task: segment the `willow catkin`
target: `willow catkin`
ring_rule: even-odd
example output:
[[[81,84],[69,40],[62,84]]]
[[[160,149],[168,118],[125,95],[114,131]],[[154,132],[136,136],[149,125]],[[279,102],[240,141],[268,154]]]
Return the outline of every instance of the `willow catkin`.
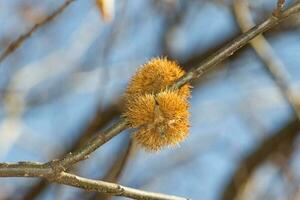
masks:
[[[135,97],[133,96],[144,94],[155,94],[165,89],[185,74],[185,73],[177,63],[173,61],[171,61],[166,58],[154,58],[139,68],[136,73],[132,78],[129,84],[125,93],[125,97],[128,98]],[[190,84],[186,84],[178,90],[180,96],[188,98],[190,95],[190,88],[191,88]]]
[[[189,113],[188,111],[189,105],[187,100],[190,95],[190,85],[186,85],[177,90],[168,90],[167,88],[185,73],[175,62],[167,60],[166,58],[155,58],[142,66],[133,77],[125,93],[125,108],[123,115],[127,120],[130,126],[137,129],[133,136],[137,143],[149,151],[157,151],[163,148],[163,147],[176,145],[187,137],[189,128]]]
[[[128,109],[124,113],[124,115],[133,128],[138,128],[133,136],[140,145],[146,149],[150,151],[155,151],[160,150],[163,146],[175,145],[184,139],[188,136],[189,122],[188,102],[176,92],[170,91],[164,91],[154,95],[150,94],[142,95],[132,100],[128,106]]]

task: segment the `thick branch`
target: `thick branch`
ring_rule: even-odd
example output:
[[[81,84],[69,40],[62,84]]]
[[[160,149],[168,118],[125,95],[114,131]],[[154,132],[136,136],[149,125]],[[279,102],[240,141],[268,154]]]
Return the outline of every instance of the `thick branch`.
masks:
[[[5,163],[0,164],[0,177],[40,177],[45,178],[49,181],[84,189],[89,191],[93,191],[105,193],[117,196],[123,196],[135,199],[148,200],[188,200],[184,198],[168,195],[158,193],[148,192],[127,187],[117,184],[102,181],[98,181],[77,176],[69,173],[63,172],[55,172],[56,169],[49,165],[37,163],[24,162],[22,163],[17,163],[13,164]]]
[[[128,127],[125,119],[122,119],[102,134],[99,134],[83,147],[73,153],[68,154],[62,160],[55,160],[45,164],[31,164],[27,166],[23,163],[20,168],[20,163],[14,164],[0,164],[0,177],[17,176],[21,176],[25,177],[29,176],[36,177],[45,177],[49,180],[56,181],[60,183],[88,189],[95,190],[97,183],[103,183],[103,182],[86,179],[69,174],[64,172],[67,168],[76,163],[87,158],[90,154],[102,145]],[[272,16],[264,22],[248,31],[218,51],[213,55],[202,62],[199,67],[192,70],[171,86],[171,88],[178,88],[187,83],[203,75],[207,71],[217,64],[223,61],[249,42],[251,40],[258,35],[270,29],[287,17],[300,11],[300,3],[298,3],[281,13],[281,18],[279,18]],[[130,189],[129,194],[127,188],[122,189],[115,183],[116,189],[114,195],[121,195],[136,198],[136,196],[129,196],[131,191],[136,194],[137,190]],[[86,188],[81,185],[86,182]],[[106,184],[104,188],[109,189],[108,185]],[[148,195],[146,199],[151,199]],[[145,199],[145,198],[139,197],[139,199]]]

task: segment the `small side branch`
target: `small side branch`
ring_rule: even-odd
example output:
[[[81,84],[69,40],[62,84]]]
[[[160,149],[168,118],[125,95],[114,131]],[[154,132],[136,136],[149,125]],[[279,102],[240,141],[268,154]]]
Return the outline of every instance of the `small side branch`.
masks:
[[[197,79],[200,77],[217,64],[220,63],[232,55],[238,50],[243,47],[254,38],[259,35],[269,30],[288,17],[297,13],[300,11],[300,3],[297,3],[292,6],[286,10],[282,12],[280,18],[274,17],[273,15],[263,22],[249,30],[222,48],[214,54],[206,59],[197,67],[189,72],[173,85],[172,88],[178,88],[193,80]]]
[[[280,18],[285,5],[285,0],[278,0],[277,2],[277,6],[275,10],[273,11],[273,15],[278,18]]]
[[[36,163],[29,163],[25,162],[12,164],[0,163],[0,177],[40,177],[45,178],[50,181],[94,191],[109,193],[113,195],[119,195],[139,199],[167,199],[171,200],[176,199],[185,199],[183,198],[147,192],[129,188],[115,184],[87,179],[71,174],[65,172],[68,168],[78,162],[88,158],[89,155],[112,138],[128,128],[127,123],[125,119],[122,119],[105,132],[99,134],[89,142],[81,148],[72,153],[67,154],[63,159],[58,160],[54,160],[44,164]],[[201,63],[200,66],[192,70],[169,87],[174,88],[179,88],[185,84],[193,80],[201,77],[206,72],[217,64],[229,57],[246,44],[258,35],[263,33],[275,26],[284,19],[300,11],[300,2],[281,13],[280,19],[272,16],[262,23],[254,27],[240,36],[208,58]]]
[[[265,65],[270,74],[276,82],[284,97],[290,104],[294,110],[300,120],[300,112],[299,103],[297,103],[293,97],[289,83],[290,79],[289,75],[282,61],[277,57],[273,51],[271,46],[262,34],[253,39],[250,43],[253,48],[259,57]],[[247,30],[255,25],[253,21],[247,0],[235,0],[234,5],[234,10],[236,17],[238,23],[242,31],[246,31]],[[284,1],[278,0],[278,9],[283,7]]]

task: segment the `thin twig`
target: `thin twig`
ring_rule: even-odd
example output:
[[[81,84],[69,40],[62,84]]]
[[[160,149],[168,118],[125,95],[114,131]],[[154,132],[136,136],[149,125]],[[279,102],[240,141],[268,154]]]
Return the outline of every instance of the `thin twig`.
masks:
[[[247,44],[247,43],[260,34],[265,32],[272,28],[285,19],[290,16],[299,12],[300,10],[300,3],[296,3],[288,9],[282,12],[280,18],[275,17],[273,15],[263,22],[249,30],[222,48],[214,54],[206,59],[196,68],[192,70],[186,74],[178,81],[171,87],[178,88],[193,80],[198,78],[202,76],[206,72],[212,68],[217,64],[223,61],[232,55],[238,50]]]
[[[300,120],[300,112],[299,103],[297,103],[293,97],[291,87],[289,83],[290,79],[289,75],[285,68],[286,68],[281,60],[277,57],[273,51],[271,46],[262,34],[250,41],[250,44],[266,66],[269,72],[276,82],[284,97],[290,104],[296,113]],[[255,25],[253,21],[247,0],[235,0],[234,5],[234,10],[236,17],[238,23],[242,31],[246,31],[247,30]],[[285,1],[278,0],[278,8]]]
[[[75,151],[66,155],[66,156],[59,160],[54,160],[49,162],[49,164],[52,164],[60,168],[64,171],[74,164],[80,161],[87,159],[91,153],[95,151],[97,149],[115,136],[122,132],[124,130],[128,128],[127,122],[125,119],[121,119],[120,121],[115,124],[110,128],[104,132],[97,135],[82,147]]]
[[[51,14],[39,22],[34,25],[29,31],[23,34],[17,39],[9,44],[8,46],[3,52],[0,56],[0,63],[7,57],[12,53],[19,47],[21,46],[23,42],[31,36],[33,32],[45,25],[54,19],[66,9],[71,3],[75,1],[76,0],[66,0],[64,4],[63,4],[56,10]]]
[[[285,11],[281,13],[281,18],[274,17],[273,15],[265,21],[246,32],[218,51],[213,55],[205,60],[196,68],[187,73],[175,83],[170,87],[173,89],[179,88],[185,84],[193,80],[201,77],[206,72],[217,64],[221,62],[235,53],[239,49],[244,46],[255,37],[262,33],[263,33],[270,29],[276,25],[284,19],[300,11],[300,3],[297,3]],[[82,160],[87,159],[89,154],[90,154],[110,139],[122,131],[127,128],[127,123],[125,119],[122,119],[104,134],[100,134],[94,139],[83,147],[75,152],[67,155],[61,160],[56,161],[63,169],[68,167]]]
[[[250,41],[251,45],[257,54],[265,65],[270,74],[276,82],[283,96],[290,104],[294,110],[298,117],[298,121],[300,118],[300,110],[298,104],[294,100],[291,94],[291,88],[289,84],[289,75],[285,69],[285,67],[281,60],[277,57],[273,51],[271,46],[262,34]],[[235,0],[233,6],[234,4],[234,10],[238,24],[243,32],[255,25],[253,21],[250,9],[247,0]],[[233,195],[237,195],[246,188],[247,179],[252,174],[248,171],[246,177],[245,175],[241,178],[234,184],[239,187],[232,191],[228,190],[227,199],[233,197]],[[283,154],[282,156],[285,161],[291,157],[293,150],[292,140],[287,140],[290,141],[278,145],[284,146],[282,148],[277,150]],[[285,1],[278,0],[277,7],[273,14],[279,18]],[[251,171],[254,171],[254,165],[251,169]],[[283,165],[284,161],[281,161],[281,165]]]
[[[74,175],[69,173],[63,172],[56,173],[55,168],[49,165],[45,164],[29,162],[23,162],[19,163],[0,163],[0,177],[39,177],[44,178],[50,181],[62,184],[84,189],[90,191],[95,191],[109,194],[119,196],[123,196],[135,199],[148,200],[188,200],[185,198],[179,197],[157,193],[148,192],[127,187],[117,184],[100,181],[93,180]]]
[[[117,101],[108,106],[103,109],[99,106],[95,115],[84,130],[82,132],[80,135],[69,148],[64,151],[60,153],[59,158],[63,158],[67,153],[72,152],[84,145],[88,140],[90,138],[97,134],[97,131],[101,130],[105,127],[121,114],[120,108],[119,105],[121,104],[121,100],[115,100]],[[42,179],[38,182],[29,188],[28,190],[22,198],[22,199],[27,200],[31,200],[35,199],[46,189],[49,184],[50,183]]]
[[[58,157],[62,158],[65,155],[69,152],[72,152],[84,145],[88,140],[90,138],[94,135],[96,135],[97,131],[103,129],[103,127],[105,127],[121,114],[120,109],[118,105],[120,104],[120,100],[115,101],[117,102],[111,104],[111,105],[107,106],[103,109],[99,106],[98,105],[97,111],[95,115],[84,130],[82,132],[79,137],[75,140],[71,147],[66,149],[66,151],[62,152]],[[29,188],[26,193],[22,198],[22,199],[27,200],[33,200],[37,198],[47,187],[48,186],[48,182],[44,180],[41,180]]]
[[[64,172],[67,168],[80,161],[88,158],[89,155],[94,151],[113,137],[119,134],[119,133],[127,128],[127,123],[125,119],[122,119],[109,129],[103,133],[98,134],[97,136],[84,146],[78,150],[65,156],[63,159],[51,161],[45,164],[20,163],[10,164],[4,163],[0,164],[0,177],[42,177],[59,183],[92,190],[111,193],[113,188],[113,195],[119,195],[128,196],[130,192],[137,193],[137,190],[121,187],[122,189],[116,184],[112,186],[110,183],[103,182],[86,179]],[[281,17],[279,18],[272,16],[262,23],[248,31],[218,51],[213,55],[202,62],[199,67],[193,69],[171,86],[171,88],[178,88],[187,83],[202,76],[206,72],[214,66],[229,57],[239,49],[247,44],[251,40],[258,35],[270,29],[284,19],[300,11],[300,3],[297,3],[281,13]],[[149,196],[144,198],[143,194],[138,193],[143,196],[138,196],[139,199],[150,199]],[[132,195],[129,197],[137,198],[137,196]],[[154,198],[156,196],[152,193],[151,193]],[[157,196],[156,195],[157,199],[162,199]],[[104,183],[106,184],[99,184]]]

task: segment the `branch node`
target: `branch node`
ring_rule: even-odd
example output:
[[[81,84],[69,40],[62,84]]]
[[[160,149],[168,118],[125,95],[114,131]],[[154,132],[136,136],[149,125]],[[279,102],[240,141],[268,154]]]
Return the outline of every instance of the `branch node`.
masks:
[[[61,172],[67,171],[66,170],[66,168],[61,164],[60,160],[56,159],[54,160],[53,160],[45,164],[50,168],[51,168],[52,172],[47,178],[51,181],[53,181],[59,178],[61,174]]]
[[[275,17],[279,19],[280,18],[281,18],[283,10],[284,10],[285,4],[285,0],[278,0],[277,2],[277,6],[275,10],[273,11],[272,15]]]

